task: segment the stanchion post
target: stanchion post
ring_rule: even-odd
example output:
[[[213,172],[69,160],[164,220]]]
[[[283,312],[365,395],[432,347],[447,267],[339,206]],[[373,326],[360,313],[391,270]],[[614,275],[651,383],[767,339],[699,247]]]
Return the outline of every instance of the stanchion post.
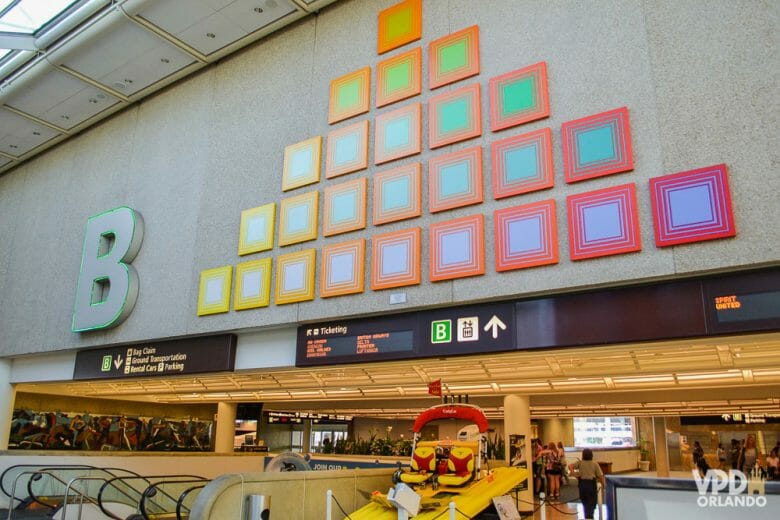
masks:
[[[546,520],[546,507],[545,500],[546,496],[544,492],[540,492],[539,496],[540,498],[540,509],[539,507],[540,515],[540,519],[542,520]]]
[[[332,490],[328,489],[326,493],[326,520],[332,520],[332,500],[333,494]]]
[[[449,504],[449,516],[450,520],[456,520],[455,516],[456,512],[456,505],[454,501],[450,501]]]

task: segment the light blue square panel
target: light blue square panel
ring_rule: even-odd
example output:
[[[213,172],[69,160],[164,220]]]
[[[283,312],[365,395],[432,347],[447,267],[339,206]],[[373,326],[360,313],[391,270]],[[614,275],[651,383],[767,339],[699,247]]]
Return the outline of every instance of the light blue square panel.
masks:
[[[470,262],[472,254],[471,249],[472,239],[470,230],[460,230],[454,232],[443,234],[440,238],[440,247],[441,265],[444,266]]]
[[[305,231],[308,227],[309,223],[309,204],[301,204],[299,205],[289,207],[287,214],[286,227],[286,232],[289,234]]]
[[[338,138],[335,143],[334,158],[336,164],[339,165],[352,162],[357,161],[358,157],[359,144],[358,143],[358,133],[352,133]]]
[[[715,207],[714,209],[709,183],[704,185],[692,186],[670,190],[668,192],[669,205],[671,210],[671,222],[673,228],[695,224],[699,224],[711,222],[715,219]]]
[[[410,179],[407,177],[401,177],[399,178],[390,180],[382,183],[382,210],[389,211],[410,206],[410,194],[411,190]]]
[[[244,299],[259,297],[261,295],[262,281],[262,273],[259,271],[249,271],[244,274],[241,286],[241,294]]]
[[[583,131],[577,132],[576,136],[579,155],[579,161],[580,165],[584,165],[601,161],[614,159],[615,155],[614,138],[614,129],[612,124]]]
[[[624,234],[620,203],[616,202],[602,204],[586,207],[582,209],[583,223],[586,243],[606,239],[613,239],[622,237]]]
[[[409,271],[408,259],[409,251],[409,243],[399,243],[382,247],[382,257],[381,272],[382,276],[397,274],[403,274]]]
[[[266,215],[258,215],[248,219],[246,235],[246,242],[253,243],[264,241],[266,237]]]
[[[510,255],[534,252],[543,250],[542,231],[542,226],[541,217],[534,217],[510,221],[508,224],[507,235]]]
[[[332,199],[331,209],[332,213],[332,223],[337,224],[345,222],[350,222],[356,220],[357,195],[355,191],[347,192],[335,195]]]
[[[355,277],[354,268],[354,252],[347,252],[331,255],[329,258],[330,263],[328,273],[328,285],[333,285],[352,282]]]
[[[460,98],[444,103],[440,106],[439,113],[439,124],[440,133],[445,134],[465,129],[469,127],[469,103],[467,98]]]
[[[312,167],[313,159],[312,149],[306,148],[294,152],[291,159],[290,176],[296,178],[309,175]]]
[[[283,291],[285,292],[298,291],[304,289],[305,273],[305,267],[303,262],[297,262],[295,263],[289,263],[284,265],[283,278]]]
[[[504,155],[504,159],[506,175],[506,182],[513,182],[537,177],[539,175],[538,158],[538,146],[535,144],[532,145],[515,148],[506,151]]]
[[[441,195],[445,198],[470,192],[470,173],[469,162],[467,160],[444,166],[440,170],[440,183]]]
[[[391,150],[404,147],[409,146],[411,137],[411,116],[405,116],[388,122],[384,128],[384,146],[386,150]]]

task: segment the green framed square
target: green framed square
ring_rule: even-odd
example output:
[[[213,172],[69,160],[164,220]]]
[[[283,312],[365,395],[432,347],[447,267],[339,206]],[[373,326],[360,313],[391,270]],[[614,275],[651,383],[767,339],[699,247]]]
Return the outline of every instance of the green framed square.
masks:
[[[315,191],[281,200],[280,211],[279,244],[285,246],[316,239],[317,235],[319,191]]]
[[[274,240],[274,231],[276,204],[272,202],[258,207],[242,211],[241,213],[239,242],[238,249],[238,255],[241,256],[272,249]]]
[[[479,55],[479,27],[474,25],[433,41],[429,45],[430,66],[429,87],[433,89],[479,74],[480,70]]]
[[[370,81],[371,71],[370,67],[366,67],[345,75],[332,81],[330,88],[328,123],[332,124],[369,111],[370,95]]]
[[[199,293],[197,311],[198,316],[208,315],[229,312],[230,298],[232,275],[232,265],[203,270],[200,276]]]
[[[436,96],[429,101],[429,147],[432,149],[480,136],[482,132],[481,123],[480,85],[476,83],[472,85]]]
[[[236,266],[235,280],[234,307],[235,310],[242,310],[265,307],[269,306],[270,300],[270,292],[272,261],[272,258],[264,258],[259,260],[241,263]]]
[[[322,141],[322,136],[316,136],[301,142],[286,147],[284,153],[283,175],[282,182],[282,191],[288,191],[300,187],[315,183],[320,180],[320,172]]]
[[[378,63],[377,70],[376,106],[380,107],[421,94],[422,87],[422,49],[418,47]]]
[[[490,122],[492,131],[497,131],[532,121],[544,118],[549,116],[549,103],[546,62],[540,62],[535,64],[513,71],[491,79],[489,83],[490,107]]]

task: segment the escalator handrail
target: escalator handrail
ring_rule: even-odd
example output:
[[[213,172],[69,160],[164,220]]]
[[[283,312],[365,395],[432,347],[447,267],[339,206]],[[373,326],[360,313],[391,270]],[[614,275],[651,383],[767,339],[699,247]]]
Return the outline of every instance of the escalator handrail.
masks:
[[[179,509],[179,500],[174,498],[169,494],[158,486],[166,484],[183,483],[206,483],[210,480],[202,477],[197,477],[190,480],[163,480],[152,484],[145,489],[139,505],[139,509],[141,514],[145,520],[151,520],[146,510],[146,499],[155,496],[158,491],[164,495],[171,498],[172,501],[176,503],[176,507],[175,511]],[[174,511],[163,511],[167,513]]]
[[[6,496],[11,497],[11,493],[5,489],[4,482],[7,473],[16,468],[57,468],[80,469],[80,468],[87,469],[91,469],[95,468],[94,466],[84,465],[54,465],[32,464],[15,464],[5,469],[0,476],[0,489]]]
[[[101,503],[103,499],[103,494],[109,487],[113,487],[127,496],[127,493],[120,491],[115,482],[118,481],[123,482],[127,480],[140,480],[148,484],[142,491],[128,484],[126,485],[138,494],[138,501],[139,505],[144,496],[143,494],[150,486],[155,484],[157,480],[153,482],[152,479],[174,479],[178,477],[185,479],[198,479],[193,481],[207,480],[205,478],[197,475],[151,475],[147,476],[137,475],[139,476],[117,477],[110,479],[103,485],[98,493],[98,502]],[[175,498],[163,492],[163,495],[173,502],[177,502]]]
[[[122,468],[116,468],[112,467],[104,468],[95,467],[83,468],[66,468],[54,466],[44,466],[34,473],[42,476],[45,475],[53,476],[53,471],[60,470],[72,470],[84,469],[89,471],[104,472],[114,478],[122,478],[115,475],[114,471],[119,471],[129,473],[129,475],[125,475],[125,477],[135,477],[140,475],[130,470],[126,470]],[[35,502],[48,508],[53,509],[54,507],[39,500],[32,487],[35,480],[32,475],[27,484],[28,497]],[[56,480],[60,482],[65,482],[65,481],[57,477]]]
[[[176,511],[176,520],[184,520],[181,515],[182,509],[186,508],[189,516],[190,509],[185,507],[184,502],[190,493],[198,489],[202,489],[207,485],[205,484],[199,485],[190,487],[186,489],[181,493],[177,502]]]
[[[89,496],[88,493],[84,493],[73,487],[73,483],[77,481],[96,480],[107,480],[103,477],[93,477],[82,476],[78,477],[75,477],[68,482],[65,491],[63,498],[63,502],[61,511],[60,518],[65,519],[67,518],[66,514],[68,503],[69,493],[72,488],[81,496],[81,500],[79,502],[79,512],[77,518],[81,519],[84,500],[85,496],[89,503],[100,506],[97,500]],[[122,520],[121,518],[111,515],[116,520]]]
[[[66,490],[69,483],[61,479],[56,475],[47,472],[37,471],[26,471],[20,473],[14,480],[11,493],[11,499],[14,499],[16,489],[16,485],[20,477],[24,475],[46,475],[66,486]],[[9,507],[8,520],[12,520],[15,509],[13,507]],[[88,501],[95,502],[89,496],[85,495],[78,490],[75,491],[83,498],[87,498]],[[51,509],[55,509],[51,506],[39,501],[33,497],[30,497],[38,503]],[[29,480],[28,482],[28,489],[29,487]]]

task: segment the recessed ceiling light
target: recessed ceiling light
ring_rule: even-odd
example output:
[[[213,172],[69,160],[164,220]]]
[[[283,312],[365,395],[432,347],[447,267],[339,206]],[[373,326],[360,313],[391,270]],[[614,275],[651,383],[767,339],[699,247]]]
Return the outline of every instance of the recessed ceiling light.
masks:
[[[9,148],[14,149],[18,149],[18,145],[11,144],[10,146],[9,144]]]
[[[207,33],[206,36],[207,37],[212,39],[215,38],[215,34],[213,33]]]
[[[125,89],[127,86],[127,84],[123,82],[119,81],[117,81],[112,84],[115,88],[120,89]]]
[[[99,101],[95,98],[90,98],[88,101],[93,104],[97,104],[98,102]]]
[[[61,119],[65,120],[69,120],[71,118],[67,115],[60,115]]]
[[[33,131],[32,134],[36,136],[40,136],[41,134],[40,132],[36,130],[37,131]]]
[[[170,63],[170,60],[167,58],[161,58],[160,61],[165,64]]]
[[[264,10],[260,7],[255,7],[254,10],[254,12],[258,13],[262,13],[263,11]]]
[[[132,84],[133,82],[133,80],[128,78],[123,79],[124,82],[128,84]]]

